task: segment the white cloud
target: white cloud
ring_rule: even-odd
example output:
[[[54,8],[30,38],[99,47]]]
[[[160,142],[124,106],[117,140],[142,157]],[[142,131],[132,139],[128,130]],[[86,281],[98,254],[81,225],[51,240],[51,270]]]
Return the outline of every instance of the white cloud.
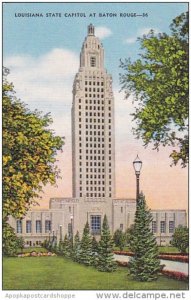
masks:
[[[124,43],[127,44],[132,44],[136,42],[137,38],[135,37],[131,37],[133,38],[128,38],[124,40]]]
[[[7,57],[4,61],[4,65],[10,69],[10,73],[8,77],[8,81],[13,82],[17,98],[20,98],[24,102],[28,104],[30,109],[32,110],[36,109],[40,111],[44,114],[50,112],[53,119],[53,123],[51,127],[57,134],[65,136],[70,140],[71,124],[70,118],[71,114],[72,98],[72,87],[75,74],[78,72],[79,62],[79,57],[73,52],[66,49],[60,49],[56,48],[45,54],[38,57],[28,56],[24,55]]]
[[[156,35],[157,34],[159,33],[159,29],[155,28],[148,28],[144,27],[146,28],[140,28],[142,29],[138,30],[138,35],[141,36],[149,34],[149,33],[152,29]]]
[[[4,65],[10,69],[10,74],[7,78],[11,81],[13,81],[18,98],[19,97],[25,102],[29,103],[38,101],[39,105],[44,102],[62,102],[65,104],[71,103],[72,87],[73,80],[76,72],[78,71],[79,61],[78,55],[72,52],[65,49],[59,49],[57,48],[52,50],[44,55],[38,57],[28,56],[23,55],[7,57],[4,61]]]
[[[103,39],[108,37],[113,34],[112,33],[112,32],[109,28],[105,27],[96,27],[95,30],[95,34],[98,38]]]
[[[130,37],[124,40],[124,43],[127,44],[134,44],[137,40],[138,37],[142,37],[144,35],[150,34],[149,33],[151,30],[152,29],[156,35],[157,34],[160,32],[159,29],[155,28],[150,28],[146,27],[144,28],[139,29],[134,37]]]

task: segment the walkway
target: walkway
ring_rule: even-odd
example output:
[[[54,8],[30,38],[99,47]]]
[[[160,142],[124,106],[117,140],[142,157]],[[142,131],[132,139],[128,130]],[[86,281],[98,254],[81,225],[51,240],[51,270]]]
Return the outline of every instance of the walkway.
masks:
[[[177,261],[162,260],[162,259],[160,260],[161,264],[165,265],[164,270],[174,271],[179,272],[181,272],[187,275],[188,275],[188,263],[176,262]],[[124,262],[128,262],[130,258],[130,256],[127,256],[114,254],[115,260],[116,260]]]

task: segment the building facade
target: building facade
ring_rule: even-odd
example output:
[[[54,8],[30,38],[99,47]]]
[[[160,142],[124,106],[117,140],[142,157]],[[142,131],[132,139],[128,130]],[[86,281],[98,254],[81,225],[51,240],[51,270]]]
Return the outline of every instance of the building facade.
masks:
[[[79,70],[75,77],[73,85],[72,122],[72,160],[73,182],[72,186],[73,192],[72,198],[51,198],[49,204],[49,209],[40,211],[30,210],[23,220],[16,220],[10,217],[10,223],[15,229],[18,235],[23,236],[27,245],[39,244],[46,239],[51,239],[59,241],[66,234],[73,236],[78,230],[81,236],[87,220],[90,225],[91,234],[99,238],[104,215],[107,215],[109,226],[112,234],[119,228],[124,231],[133,224],[136,208],[136,203],[135,199],[117,199],[115,195],[115,155],[114,100],[112,88],[112,77],[107,72],[104,66],[104,51],[103,46],[99,40],[95,35],[94,26],[90,24],[88,27],[88,33],[83,43],[80,55],[80,65]],[[186,225],[186,212],[183,210],[174,210],[158,211],[152,211],[153,219],[151,226],[159,244],[168,244],[171,238],[175,228],[179,225]]]

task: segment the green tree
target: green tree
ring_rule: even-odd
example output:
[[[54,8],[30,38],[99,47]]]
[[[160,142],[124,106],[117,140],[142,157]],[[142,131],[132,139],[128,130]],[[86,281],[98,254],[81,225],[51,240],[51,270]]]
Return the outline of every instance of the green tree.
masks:
[[[98,252],[98,243],[94,235],[92,238],[92,251],[95,252],[93,253]]]
[[[97,266],[98,255],[98,251],[99,247],[98,243],[95,237],[96,236],[93,236],[92,241],[92,264],[95,266]]]
[[[69,239],[68,238],[67,234],[65,234],[64,241],[62,243],[62,252],[61,252],[63,256],[68,257],[68,259],[71,255],[72,250],[71,245],[71,243]]]
[[[81,250],[81,245],[80,238],[78,230],[75,236],[74,235],[74,240],[73,251],[72,256],[73,260],[78,262],[80,260]]]
[[[83,235],[81,241],[80,262],[86,265],[90,266],[92,263],[92,244],[91,239],[90,230],[88,222],[87,221],[83,231]]]
[[[154,143],[154,149],[158,150],[160,145],[164,146],[169,145],[175,147],[170,156],[175,166],[179,161],[184,168],[188,162],[188,123],[189,101],[188,84],[189,86],[188,69],[189,65],[188,61],[188,13],[184,13],[174,19],[171,25],[171,34],[161,33],[156,35],[152,29],[149,34],[137,39],[139,40],[141,48],[140,59],[133,62],[129,59],[120,62],[123,72],[120,76],[121,87],[125,92],[127,99],[131,92],[135,99],[133,100],[138,101],[133,117],[137,124],[136,130],[134,127],[134,133],[138,139],[141,137],[146,147],[149,143]]]
[[[58,244],[57,254],[58,253],[60,255],[64,254],[63,253],[63,242],[60,240]]]
[[[123,250],[127,243],[126,236],[126,235],[121,229],[117,229],[114,234],[113,238],[115,245],[115,246],[119,247],[121,251]]]
[[[18,238],[15,233],[14,229],[4,220],[3,221],[2,240],[2,249],[3,255],[8,256],[16,256],[18,252],[22,250],[24,246],[24,241],[22,238]]]
[[[182,253],[186,253],[186,251],[189,246],[189,231],[187,227],[185,226],[179,225],[176,229],[175,227],[175,231],[172,237],[171,245],[178,248],[178,250],[182,252]]]
[[[106,272],[112,272],[116,270],[116,264],[114,260],[113,247],[113,241],[112,237],[110,233],[109,227],[106,215],[105,214],[103,221],[101,236],[98,249],[98,255],[97,268],[99,271]]]
[[[130,246],[131,251],[134,252],[134,257],[130,258],[129,265],[130,273],[136,280],[141,281],[151,281],[157,279],[157,275],[160,269],[160,262],[158,258],[158,247],[154,236],[151,230],[150,225],[152,218],[151,214],[146,205],[145,197],[141,194],[140,194],[136,210],[134,227],[133,236],[131,237]]]
[[[128,228],[127,228],[126,232],[125,230],[126,240],[127,246],[131,245],[130,244],[131,239],[134,233],[134,224],[133,224]]]
[[[44,116],[36,110],[32,113],[24,103],[17,99],[15,95],[13,84],[8,82],[5,76],[3,82],[3,107],[2,111],[3,121],[3,217],[6,218],[9,214],[16,218],[22,217],[27,211],[32,203],[36,203],[35,200],[39,195],[43,188],[47,183],[54,184],[59,176],[59,171],[55,164],[57,151],[62,149],[63,139],[55,135],[53,131],[48,126],[53,122],[48,113]]]

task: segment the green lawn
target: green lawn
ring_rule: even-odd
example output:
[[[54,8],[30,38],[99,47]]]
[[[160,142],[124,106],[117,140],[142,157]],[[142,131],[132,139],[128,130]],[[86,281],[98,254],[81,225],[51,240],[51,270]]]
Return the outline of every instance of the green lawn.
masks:
[[[46,252],[44,253],[48,252],[48,250],[42,247],[27,247],[29,248],[24,248],[21,252],[21,250],[17,252],[22,253],[27,253],[35,251],[36,252],[44,252],[42,253]]]
[[[175,247],[171,246],[159,246],[158,249],[159,247],[159,252],[162,253],[169,253],[167,252],[172,253],[177,253],[181,252]],[[123,251],[129,251],[128,247],[124,247]],[[114,250],[120,250],[119,247],[115,247]]]
[[[137,282],[131,279],[126,268],[119,268],[115,273],[105,273],[97,271],[94,267],[87,267],[71,261],[62,257],[28,257],[24,258],[3,258],[3,289],[6,290],[139,290],[184,290],[188,289],[188,283],[172,280],[160,275],[158,281],[146,283]]]

